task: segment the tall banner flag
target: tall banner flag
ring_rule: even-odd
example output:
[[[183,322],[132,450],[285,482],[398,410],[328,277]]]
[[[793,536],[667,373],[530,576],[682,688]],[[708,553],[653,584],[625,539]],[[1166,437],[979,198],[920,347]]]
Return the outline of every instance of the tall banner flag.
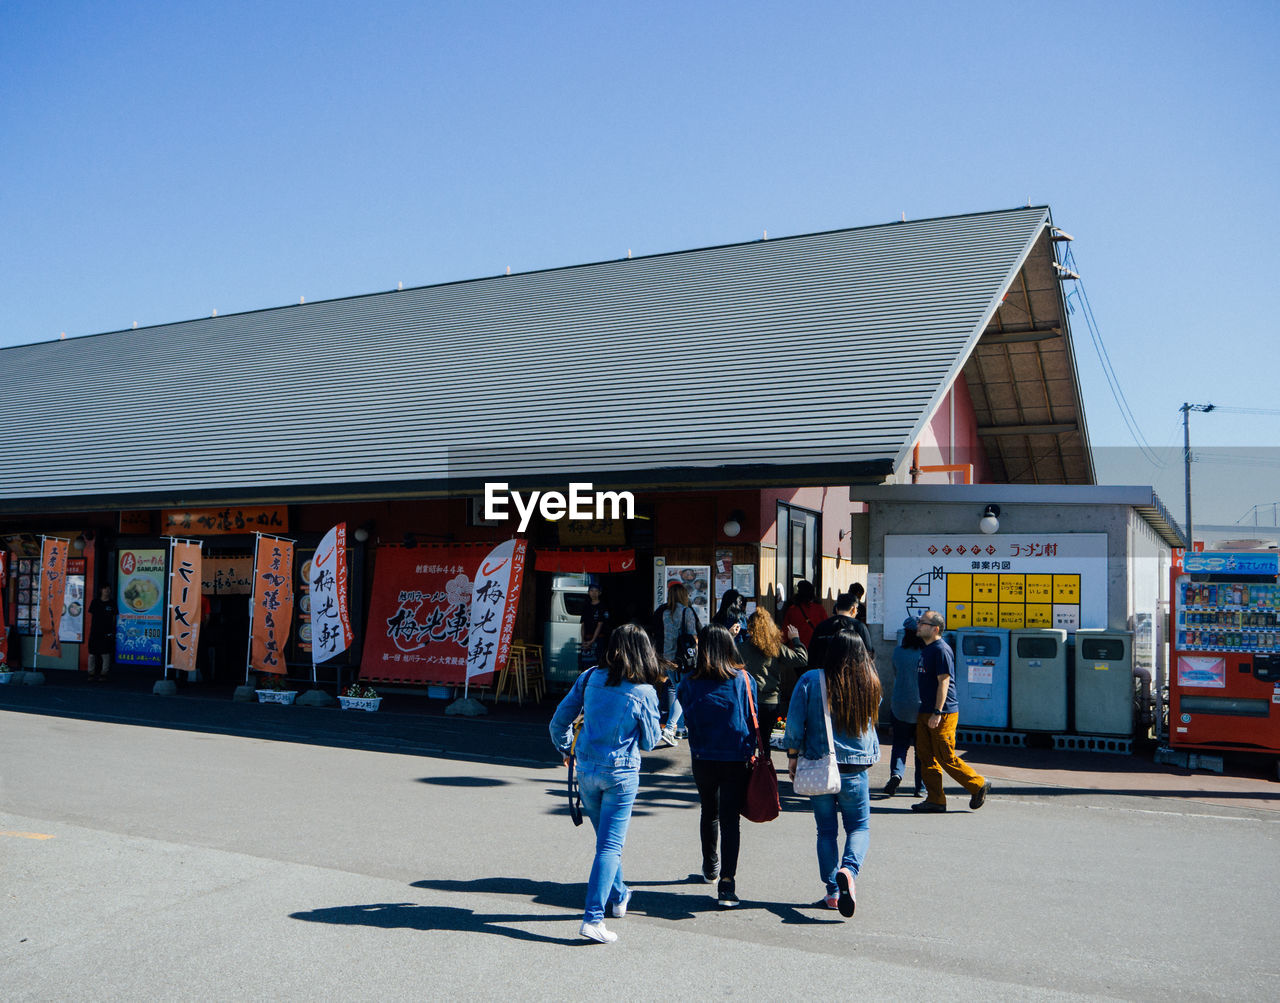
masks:
[[[347,650],[353,637],[348,612],[348,579],[346,545],[346,523],[339,523],[324,536],[309,562],[310,609],[312,632],[312,655],[313,667]]]
[[[293,540],[258,534],[255,551],[253,600],[251,606],[251,629],[249,666],[257,671],[284,675],[287,671],[283,651],[290,631],[294,606],[293,583]]]
[[[481,561],[475,578],[471,599],[467,662],[465,679],[467,684],[474,678],[491,675],[505,666],[509,653],[523,575],[527,543],[524,539],[511,539],[497,546]]]
[[[200,608],[202,573],[201,542],[197,541],[185,541],[171,540],[171,553],[168,600],[168,658],[165,668],[166,677],[170,667],[176,671],[195,672],[201,616]]]
[[[71,541],[53,537],[42,537],[37,626],[39,637],[37,655],[57,659],[61,654],[59,630],[64,610],[68,552]]]
[[[5,608],[7,604],[5,597],[5,588],[7,581],[8,552],[0,549],[0,666],[6,665],[8,657],[8,629],[5,617]]]

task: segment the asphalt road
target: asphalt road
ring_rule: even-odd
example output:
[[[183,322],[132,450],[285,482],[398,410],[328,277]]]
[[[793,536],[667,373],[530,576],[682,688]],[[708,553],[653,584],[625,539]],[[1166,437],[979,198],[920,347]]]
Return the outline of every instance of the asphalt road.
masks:
[[[790,999],[874,993],[883,998],[1280,998],[1280,965],[1273,942],[1280,915],[1280,811],[1162,793],[1139,795],[1004,778],[982,811],[970,812],[956,789],[946,816],[915,816],[909,795],[873,802],[872,842],[851,921],[809,907],[820,895],[811,817],[804,800],[787,797],[783,817],[764,825],[745,824],[737,911],[720,912],[698,879],[697,804],[684,748],[649,757],[623,863],[635,897],[615,945],[592,945],[576,937],[592,843],[589,825],[573,828],[541,721],[499,716],[474,720],[392,714],[357,718],[331,711],[175,701],[164,709],[178,727],[155,727],[156,697],[122,694],[108,698],[53,689],[6,694],[0,705],[0,991],[6,1000],[151,1000],[688,997],[760,994]]]

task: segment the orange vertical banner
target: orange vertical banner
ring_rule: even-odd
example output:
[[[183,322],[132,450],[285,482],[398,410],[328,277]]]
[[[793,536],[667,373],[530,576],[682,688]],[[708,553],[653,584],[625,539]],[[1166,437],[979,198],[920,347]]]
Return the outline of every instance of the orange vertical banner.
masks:
[[[174,541],[172,546],[168,604],[169,666],[177,671],[195,671],[199,637],[202,561],[200,543]]]
[[[59,638],[59,628],[64,610],[68,552],[71,541],[52,537],[42,537],[39,597],[39,612],[37,630],[39,637],[37,655],[57,659],[61,654],[61,644]]]
[[[252,613],[253,623],[250,647],[250,666],[257,671],[278,674],[287,673],[284,655],[284,647],[289,635],[294,607],[293,580],[294,542],[282,538],[259,535],[256,551]]]

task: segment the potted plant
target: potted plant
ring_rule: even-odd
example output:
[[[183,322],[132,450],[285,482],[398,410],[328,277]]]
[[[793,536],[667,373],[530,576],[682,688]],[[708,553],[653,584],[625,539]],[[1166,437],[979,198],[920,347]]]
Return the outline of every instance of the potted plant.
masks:
[[[0,662],[0,684],[8,684],[15,673],[4,662]]]
[[[259,703],[276,703],[288,705],[293,703],[297,695],[295,691],[289,687],[284,676],[271,673],[263,673],[256,690]]]
[[[379,709],[381,699],[374,688],[367,686],[362,686],[358,683],[352,683],[340,693],[338,698],[342,709],[353,709],[373,712]]]

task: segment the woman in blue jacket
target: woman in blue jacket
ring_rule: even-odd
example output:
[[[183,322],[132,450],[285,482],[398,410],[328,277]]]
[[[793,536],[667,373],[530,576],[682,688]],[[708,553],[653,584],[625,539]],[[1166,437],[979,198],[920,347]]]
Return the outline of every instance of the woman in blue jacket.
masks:
[[[842,631],[831,638],[821,667],[805,673],[797,683],[788,712],[785,737],[788,753],[788,773],[794,782],[799,753],[810,759],[825,759],[829,751],[824,713],[823,682],[827,691],[833,742],[842,785],[838,793],[810,797],[816,823],[818,865],[825,892],[819,906],[838,909],[845,918],[855,913],[855,882],[869,845],[869,767],[881,758],[875,722],[882,692],[878,676],[859,635]],[[837,848],[837,813],[842,819],[846,836],[842,855]]]
[[[678,699],[684,713],[692,759],[692,769],[701,804],[700,827],[703,878],[709,883],[718,879],[717,900],[720,907],[731,908],[739,905],[735,882],[740,842],[740,815],[746,793],[748,765],[756,750],[756,735],[750,708],[757,701],[755,681],[745,672],[731,631],[716,622],[700,630],[697,665],[693,673],[679,684]]]
[[[551,739],[567,765],[571,754],[575,756],[583,807],[596,831],[596,850],[589,878],[581,936],[605,944],[617,940],[617,935],[604,927],[605,906],[617,918],[625,917],[631,893],[623,881],[621,855],[639,782],[640,752],[654,748],[659,736],[658,700],[653,684],[658,677],[658,664],[652,644],[642,627],[627,623],[610,637],[604,667],[595,667],[580,675],[557,709],[550,724]],[[584,721],[574,746],[573,724],[581,712]]]

